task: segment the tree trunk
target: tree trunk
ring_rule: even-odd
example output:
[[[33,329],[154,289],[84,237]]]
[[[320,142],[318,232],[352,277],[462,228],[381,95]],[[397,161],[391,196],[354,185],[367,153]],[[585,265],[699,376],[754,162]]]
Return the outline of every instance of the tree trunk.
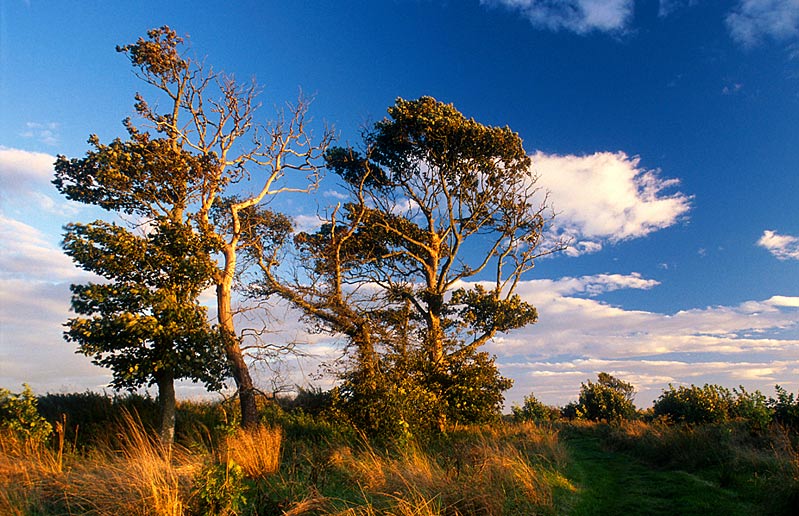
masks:
[[[240,405],[242,427],[252,427],[258,423],[258,415],[255,391],[248,367],[244,359],[240,344],[235,332],[235,328],[232,315],[231,286],[231,281],[225,280],[217,284],[217,298],[218,318],[223,339],[228,364],[237,387]]]
[[[159,435],[161,444],[165,446],[170,446],[174,443],[175,426],[176,400],[173,374],[161,372],[157,375],[158,397],[160,416],[160,428]]]

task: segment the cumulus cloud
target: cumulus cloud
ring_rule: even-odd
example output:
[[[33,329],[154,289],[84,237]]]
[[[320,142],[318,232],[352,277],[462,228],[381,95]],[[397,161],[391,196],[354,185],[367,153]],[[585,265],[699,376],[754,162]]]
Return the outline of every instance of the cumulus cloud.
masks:
[[[675,224],[690,210],[691,198],[683,193],[663,193],[679,185],[678,179],[661,179],[656,171],[641,168],[639,157],[629,157],[624,153],[599,152],[584,156],[546,154],[540,151],[532,156],[534,172],[538,175],[538,184],[550,193],[550,199],[556,214],[555,225],[560,232],[574,240],[574,244],[568,252],[571,256],[600,250],[604,241],[612,243],[645,236],[655,231]]]
[[[492,6],[499,5],[518,12],[524,16],[536,27],[555,31],[564,30],[582,34],[594,31],[607,32],[619,32],[626,28],[632,17],[634,4],[633,0],[481,0],[481,3]]]
[[[781,235],[772,230],[766,230],[757,242],[757,245],[766,249],[773,255],[780,260],[794,259],[799,260],[799,238],[788,235]]]
[[[725,21],[731,36],[734,40],[743,45],[749,47],[756,45],[764,39],[772,39],[778,41],[783,41],[799,37],[799,0],[741,0],[727,16]]]

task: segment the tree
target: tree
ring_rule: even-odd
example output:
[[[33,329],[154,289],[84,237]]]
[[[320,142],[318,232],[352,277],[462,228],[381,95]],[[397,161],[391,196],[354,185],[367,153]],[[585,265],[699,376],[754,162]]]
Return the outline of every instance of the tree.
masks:
[[[306,125],[308,101],[302,98],[279,113],[274,121],[259,124],[255,118],[259,88],[255,83],[240,85],[233,77],[203,68],[202,63],[187,56],[183,50],[183,41],[173,30],[165,26],[149,31],[147,37],[116,49],[129,58],[139,78],[156,91],[155,98],[167,104],[162,112],[141,95],[136,95],[135,110],[157,137],[141,131],[129,120],[124,121],[129,137],[104,146],[95,135],[89,140],[94,149],[81,159],[70,159],[60,156],[56,164],[56,185],[68,198],[151,219],[163,216],[183,222],[204,238],[215,240],[218,251],[212,276],[216,289],[218,327],[230,372],[237,386],[244,427],[257,423],[256,393],[242,349],[242,335],[236,333],[232,296],[242,242],[242,213],[258,205],[271,196],[288,191],[305,192],[316,186],[319,178],[318,163],[330,142],[331,134],[328,130],[315,142]],[[228,217],[212,217],[214,206],[225,206]],[[234,186],[246,194],[233,197],[231,190]],[[298,175],[301,181],[287,182],[288,177]]]
[[[582,418],[595,421],[617,422],[623,419],[630,419],[634,417],[636,411],[633,401],[635,394],[635,389],[633,385],[623,381],[607,373],[602,372],[598,373],[598,381],[594,383],[588,380],[587,384],[582,384],[579,398],[576,408],[576,415]]]
[[[388,110],[389,116],[365,133],[363,150],[335,147],[326,154],[327,165],[342,178],[351,196],[348,203],[336,209],[319,234],[303,237],[304,250],[312,247],[307,269],[313,281],[282,290],[273,266],[266,274],[274,289],[332,330],[346,334],[357,351],[357,368],[366,375],[377,366],[376,343],[387,346],[396,357],[419,355],[415,372],[433,399],[438,425],[443,430],[448,418],[457,420],[475,407],[465,408],[464,388],[477,378],[499,394],[486,398],[495,411],[501,403],[501,392],[509,387],[509,381],[500,378],[492,358],[475,351],[496,334],[536,322],[537,311],[514,292],[522,276],[533,268],[536,258],[563,248],[558,242],[544,249],[543,240],[549,218],[545,195],[540,195],[520,138],[508,128],[486,126],[465,117],[452,106],[426,96],[414,101],[399,100]],[[484,280],[470,288],[460,286],[468,280]]]
[[[161,416],[160,437],[163,444],[172,444],[174,437],[176,400],[174,385],[175,379],[186,378],[203,383],[209,389],[218,391],[227,372],[219,334],[210,327],[205,308],[197,303],[197,297],[210,283],[214,266],[209,257],[214,245],[194,233],[190,227],[161,218],[145,236],[137,236],[124,227],[99,221],[89,224],[68,224],[63,245],[66,252],[83,268],[104,277],[108,282],[72,285],[72,308],[79,316],[68,320],[65,337],[79,345],[78,351],[92,358],[96,364],[113,370],[112,386],[116,389],[134,389],[156,383]]]

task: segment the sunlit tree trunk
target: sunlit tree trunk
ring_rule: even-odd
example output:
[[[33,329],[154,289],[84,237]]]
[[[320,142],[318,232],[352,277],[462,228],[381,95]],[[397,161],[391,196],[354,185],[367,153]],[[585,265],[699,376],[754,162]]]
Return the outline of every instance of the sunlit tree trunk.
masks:
[[[225,271],[217,284],[217,303],[219,327],[223,340],[226,354],[231,374],[237,387],[241,410],[241,426],[246,427],[251,427],[257,424],[258,420],[256,393],[248,367],[244,359],[240,343],[235,331],[232,309],[232,290],[233,272],[235,268],[235,252],[224,249],[226,264]]]

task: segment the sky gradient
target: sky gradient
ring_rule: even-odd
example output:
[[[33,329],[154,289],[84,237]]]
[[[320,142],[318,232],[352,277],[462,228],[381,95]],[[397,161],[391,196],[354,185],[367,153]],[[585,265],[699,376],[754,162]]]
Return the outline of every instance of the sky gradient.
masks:
[[[262,117],[301,91],[314,97],[311,112],[319,129],[324,122],[335,127],[340,144],[358,143],[361,127],[382,118],[394,99],[431,95],[485,124],[509,126],[522,137],[542,187],[550,192],[558,231],[572,238],[573,246],[558,256],[542,259],[520,287],[520,294],[539,309],[540,323],[497,338],[487,349],[497,355],[501,373],[516,380],[507,403],[519,402],[530,391],[547,403],[562,404],[576,397],[580,384],[604,370],[637,387],[636,405],[648,407],[666,385],[715,383],[773,394],[775,383],[795,392],[799,384],[799,0],[460,0],[261,2],[149,2],[127,3],[5,0],[0,6],[0,387],[16,390],[26,381],[38,392],[101,390],[111,378],[62,339],[62,325],[69,316],[69,283],[88,280],[60,250],[61,227],[69,221],[89,221],[106,214],[62,199],[50,183],[56,154],[81,157],[93,132],[104,142],[124,134],[121,121],[132,114],[134,92],[149,93],[114,46],[135,41],[150,28],[167,24],[190,38],[191,50],[215,68],[264,85]],[[305,335],[296,315],[279,309],[281,339],[298,339],[315,358],[285,365],[291,382],[314,381],[315,364],[339,349],[335,338]],[[315,225],[317,212],[336,202],[336,183],[329,179],[312,198],[287,197],[278,204],[303,228]],[[179,394],[198,395],[202,388],[182,385]],[[257,381],[268,390],[270,378],[264,371]]]

